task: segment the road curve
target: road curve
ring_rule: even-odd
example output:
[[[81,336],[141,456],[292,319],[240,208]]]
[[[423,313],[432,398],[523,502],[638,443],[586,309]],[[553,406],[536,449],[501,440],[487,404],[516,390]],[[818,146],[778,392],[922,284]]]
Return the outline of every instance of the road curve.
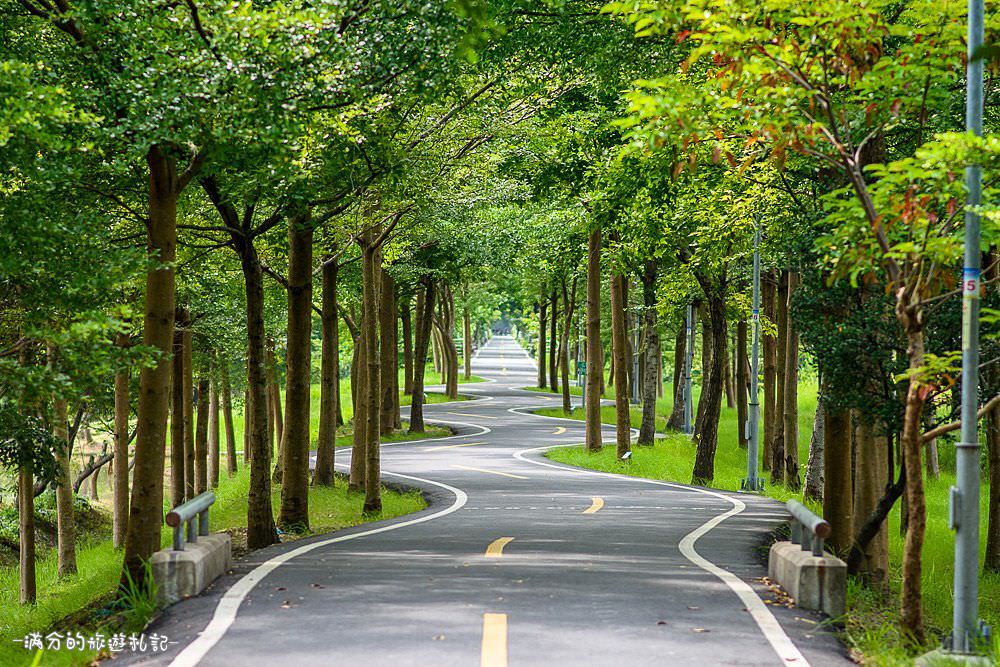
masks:
[[[432,503],[422,512],[252,552],[203,595],[174,605],[149,629],[171,638],[168,653],[119,656],[117,662],[178,667],[248,665],[419,665],[503,667],[509,665],[848,665],[842,645],[817,626],[818,616],[771,602],[769,592],[759,580],[766,572],[760,549],[783,515],[779,504],[764,498],[568,468],[542,458],[543,449],[582,441],[582,423],[524,414],[523,409],[558,404],[553,398],[519,389],[534,381],[534,364],[510,337],[496,337],[473,358],[473,371],[491,381],[463,386],[462,391],[481,400],[426,406],[427,419],[452,424],[456,437],[383,445],[384,479],[422,488]],[[338,451],[338,465],[349,462],[349,451]]]

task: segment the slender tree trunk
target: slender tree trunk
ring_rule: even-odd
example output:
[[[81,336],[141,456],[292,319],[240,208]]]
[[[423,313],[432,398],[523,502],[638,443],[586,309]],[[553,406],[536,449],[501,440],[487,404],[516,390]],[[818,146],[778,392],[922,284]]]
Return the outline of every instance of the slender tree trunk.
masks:
[[[471,315],[467,305],[463,309],[463,351],[464,373],[464,379],[467,383],[471,378],[472,339]],[[465,297],[469,298],[466,292]]]
[[[367,430],[368,423],[367,414],[368,404],[366,397],[368,377],[367,366],[367,356],[369,351],[366,345],[365,329],[375,325],[369,321],[364,320],[364,311],[362,310],[358,335],[355,339],[355,358],[352,370],[352,386],[355,399],[354,413],[352,421],[353,427],[352,453],[349,482],[349,490],[358,492],[364,489],[365,485]]]
[[[232,395],[228,365],[223,363],[221,370],[221,389],[222,409],[226,439],[227,465],[227,473],[230,478],[237,472],[237,458],[234,425],[233,420]]]
[[[271,447],[267,435],[268,429],[265,356],[265,333],[263,313],[264,299],[262,268],[255,249],[250,243],[236,240],[245,280],[248,342],[247,363],[248,370],[247,381],[250,399],[245,424],[249,437],[247,451],[250,455],[250,476],[248,500],[248,549],[258,549],[278,541],[272,510],[270,473]]]
[[[143,345],[160,351],[160,359],[156,366],[145,367],[140,371],[135,462],[124,558],[123,581],[127,581],[126,571],[137,584],[144,581],[145,563],[159,547],[162,516],[164,461],[170,381],[170,357],[173,335],[175,302],[176,204],[183,185],[177,172],[175,159],[162,152],[159,146],[154,144],[147,152],[149,187],[147,227],[147,253],[151,260],[146,276],[144,307]]]
[[[544,389],[548,387],[547,374],[546,347],[547,339],[547,322],[548,300],[544,295],[538,301],[539,321],[539,334],[536,348],[537,374],[537,385],[540,389]]]
[[[184,502],[185,492],[184,418],[183,346],[183,342],[180,327],[184,326],[184,311],[179,311],[177,315],[178,330],[175,332],[172,364],[170,442],[171,482],[170,506],[175,507]]]
[[[195,457],[194,468],[195,486],[194,491],[195,495],[202,493],[208,489],[208,445],[209,381],[206,377],[198,381],[197,394],[197,425],[195,437]]]
[[[888,456],[888,441],[885,435],[876,435],[876,425],[870,423],[860,413],[856,413],[856,436],[855,489],[853,514],[857,517],[867,517],[874,511],[883,491],[889,483]],[[888,529],[884,524],[866,546],[859,570],[865,581],[871,588],[887,592],[889,559],[888,548]]]
[[[66,400],[58,399],[53,403],[54,423],[53,434],[60,442],[60,447],[56,452],[57,481],[56,492],[58,563],[58,574],[60,578],[77,572],[75,545],[76,537],[73,502],[73,490],[70,475],[70,456],[72,445],[69,441],[69,430]],[[49,352],[50,363],[54,364],[55,351],[50,347]]]
[[[790,490],[797,491],[802,487],[799,469],[798,436],[798,363],[799,339],[792,313],[791,306],[798,280],[796,271],[789,271],[787,282],[786,319],[786,354],[784,368],[785,373],[784,394],[784,451],[785,481]]]
[[[750,379],[750,371],[747,350],[748,325],[746,319],[742,319],[737,323],[735,353],[736,361],[736,395],[738,444],[742,448],[746,448],[748,444],[745,428],[749,414],[748,403]]]
[[[701,314],[702,330],[702,366],[701,393],[694,422],[694,437],[696,441],[700,438],[705,426],[705,412],[709,404],[706,393],[707,389],[710,385],[715,387],[711,380],[711,374],[716,369],[712,356],[715,346],[714,340],[716,333],[713,328],[708,304],[700,304],[699,309],[706,311]],[[721,397],[723,389],[721,376],[718,386],[721,407]]]
[[[706,291],[709,318],[711,319],[711,341],[713,348],[711,353],[712,367],[702,393],[701,402],[706,403],[701,434],[697,442],[696,458],[691,483],[699,485],[709,485],[714,478],[714,462],[718,441],[718,430],[721,412],[725,357],[724,349],[727,344],[725,289],[724,285]]]
[[[616,457],[620,460],[630,449],[631,430],[630,419],[630,405],[628,392],[627,365],[626,357],[627,353],[625,323],[624,285],[626,279],[624,275],[612,272],[610,290],[611,298],[612,342],[612,352],[614,359],[615,393],[616,403]]]
[[[379,400],[381,385],[381,375],[378,334],[375,324],[378,320],[379,300],[379,268],[381,260],[378,248],[368,244],[363,249],[363,299],[364,319],[369,325],[364,328],[363,333],[365,340],[367,377],[364,398],[366,403],[365,480],[365,496],[363,512],[381,512],[382,504],[380,490],[380,452],[379,429],[380,425]],[[382,294],[382,298],[391,298],[391,295]]]
[[[220,405],[218,391],[218,380],[213,378],[209,387],[208,437],[208,478],[210,487],[214,489],[218,487],[220,479],[220,465],[221,461],[219,431],[219,413]]]
[[[642,397],[642,419],[638,437],[638,443],[651,445],[655,441],[657,386],[659,379],[659,369],[661,356],[656,307],[656,291],[658,275],[656,261],[650,260],[645,263],[642,277],[645,337],[645,346]]]
[[[404,385],[404,395],[411,395],[413,391],[413,339],[411,313],[411,304],[408,296],[401,304],[400,315],[403,338]]]
[[[568,352],[570,343],[569,339],[573,320],[576,299],[577,283],[577,277],[574,276],[571,290],[567,291],[565,279],[562,283],[562,296],[564,304],[564,315],[559,348],[559,361],[561,377],[562,395],[562,406],[565,414],[570,414],[572,410],[569,382],[569,365]]]
[[[337,284],[339,265],[329,257],[324,257],[322,272],[322,305],[321,310],[322,332],[321,373],[321,392],[316,466],[312,482],[318,486],[334,486],[335,454],[337,428],[337,405],[339,401],[339,390],[337,386],[337,377],[339,373],[339,325]]]
[[[34,486],[32,471],[30,465],[21,465],[18,470],[18,502],[19,536],[20,604],[34,604],[36,600],[36,575],[35,568],[36,562],[35,531]]]
[[[824,474],[823,513],[824,519],[830,523],[832,531],[827,543],[836,554],[846,554],[852,542],[854,528],[852,455],[850,415],[848,411],[824,405]]]
[[[937,443],[937,439],[935,438],[925,442],[925,463],[927,478],[937,480],[940,478],[940,466]],[[933,411],[930,410],[924,413],[924,420],[923,424],[925,432],[934,428],[935,422]]]
[[[444,375],[445,371],[443,363],[443,352],[441,348],[441,339],[438,330],[432,327],[431,331],[432,345],[432,359],[434,370],[440,376],[443,385],[445,381]]]
[[[600,404],[603,387],[604,360],[601,339],[601,267],[600,263],[601,245],[601,228],[595,225],[588,238],[587,288],[586,337],[586,363],[585,440],[588,451],[595,452],[602,450],[602,443]]]
[[[268,440],[269,446],[275,456],[275,463],[272,473],[272,484],[281,484],[283,480],[284,460],[284,422],[281,404],[281,396],[275,351],[275,341],[269,338],[267,342],[266,356],[267,376],[267,394],[269,421]]]
[[[193,334],[190,327],[190,317],[186,317],[186,325],[181,334],[183,349],[183,420],[184,430],[183,435],[185,462],[184,467],[185,493],[185,499],[188,500],[194,497],[196,488],[195,479],[195,431],[194,427],[195,413],[193,371]]]
[[[114,487],[113,526],[113,542],[115,549],[124,546],[128,520],[129,486],[128,450],[129,444],[130,388],[130,379],[128,367],[115,374],[114,397],[114,454],[113,465]],[[121,348],[129,344],[127,334],[118,334],[117,343]]]
[[[823,502],[824,480],[824,458],[825,436],[824,400],[821,392],[817,400],[817,404],[810,441],[809,453],[806,471],[804,491],[804,497],[819,502]]]
[[[678,328],[674,342],[674,361],[672,379],[673,404],[666,428],[678,431],[683,430],[684,420],[684,369],[686,354],[687,336],[684,322],[682,321]]]
[[[554,288],[550,296],[550,317],[551,323],[549,335],[549,390],[554,393],[559,393],[557,344],[559,337],[559,292]]]
[[[731,409],[736,408],[736,394],[732,361],[729,351],[728,340],[727,345],[723,348],[726,358],[724,384],[724,393],[726,401],[726,408]]]
[[[396,341],[395,283],[389,271],[382,269],[378,271],[380,279],[380,296],[378,304],[378,316],[380,344],[380,376],[381,380],[379,414],[379,427],[382,434],[391,433],[395,426],[395,416],[398,400],[398,392],[392,378],[398,375],[398,354]]]
[[[784,483],[785,471],[784,460],[785,456],[784,411],[785,407],[786,371],[788,339],[787,280],[787,271],[780,271],[778,279],[776,306],[777,311],[776,372],[775,429],[771,449],[771,485]]]
[[[435,295],[435,284],[428,275],[422,279],[424,286],[422,297],[418,295],[417,305],[418,315],[416,319],[414,362],[413,394],[410,413],[410,425],[409,432],[414,433],[423,433],[425,429],[423,417],[424,391],[424,378],[429,341],[430,342]]]
[[[773,456],[772,450],[775,437],[777,424],[776,393],[776,368],[777,358],[776,337],[765,334],[762,338],[763,356],[763,415],[764,425],[762,463],[764,470],[770,470]],[[763,314],[767,321],[772,323],[776,323],[776,284],[773,270],[766,273],[762,282]]]

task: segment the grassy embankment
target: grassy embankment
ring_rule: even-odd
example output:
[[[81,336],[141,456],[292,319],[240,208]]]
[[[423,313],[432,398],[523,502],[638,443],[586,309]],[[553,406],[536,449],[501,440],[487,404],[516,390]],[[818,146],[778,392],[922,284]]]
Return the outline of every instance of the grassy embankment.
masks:
[[[888,602],[853,580],[849,583],[848,596],[849,611],[844,634],[845,642],[864,656],[867,664],[883,666],[910,665],[913,660],[897,630],[896,611],[900,582],[903,538],[900,533],[900,511],[898,503],[888,519],[890,548],[891,598]],[[926,618],[934,645],[951,627],[954,537],[947,524],[949,488],[955,483],[954,470],[943,470],[940,479],[926,481],[928,526],[924,552],[923,586]],[[690,484],[695,452],[691,439],[682,434],[671,433],[651,447],[636,448],[629,464],[616,461],[613,447],[605,447],[600,453],[590,454],[580,446],[553,449],[546,455],[554,461],[605,471]],[[720,425],[713,488],[737,492],[746,473],[746,453],[738,445],[737,410],[723,407]],[[804,469],[816,404],[816,387],[814,383],[802,382],[799,403],[799,463]],[[995,628],[1000,626],[1000,575],[983,575],[980,579],[980,615]],[[672,399],[669,395],[657,401],[657,428],[662,431],[672,407]],[[783,486],[765,484],[765,495],[783,501],[801,495]],[[982,491],[981,549],[985,550],[988,487],[984,484]],[[941,442],[941,463],[954,460],[951,445]],[[615,423],[614,407],[602,407],[602,422]],[[561,408],[543,408],[538,414],[565,417]],[[633,406],[631,420],[634,428],[640,425],[640,410]],[[575,408],[570,418],[583,419],[583,409]],[[1000,643],[998,639],[993,650],[1000,665]],[[571,387],[574,394],[579,394],[579,388]]]

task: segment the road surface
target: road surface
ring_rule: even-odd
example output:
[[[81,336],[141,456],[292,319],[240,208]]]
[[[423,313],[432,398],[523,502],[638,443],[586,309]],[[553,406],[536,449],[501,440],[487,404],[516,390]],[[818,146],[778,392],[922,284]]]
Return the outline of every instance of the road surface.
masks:
[[[251,665],[523,666],[592,665],[847,665],[843,647],[817,624],[818,616],[777,604],[760,578],[767,574],[760,548],[782,517],[781,505],[767,499],[585,471],[550,463],[540,452],[549,446],[582,442],[583,423],[530,415],[530,408],[558,404],[555,398],[519,389],[534,382],[535,366],[513,338],[495,337],[474,357],[473,370],[490,382],[463,385],[462,392],[475,400],[426,406],[427,420],[450,424],[459,434],[448,438],[382,446],[384,479],[424,489],[432,505],[420,513],[276,546],[250,554],[203,595],[172,606],[151,628],[175,642],[167,654],[119,657],[119,662],[177,667]],[[338,466],[348,463],[349,451],[338,452]]]

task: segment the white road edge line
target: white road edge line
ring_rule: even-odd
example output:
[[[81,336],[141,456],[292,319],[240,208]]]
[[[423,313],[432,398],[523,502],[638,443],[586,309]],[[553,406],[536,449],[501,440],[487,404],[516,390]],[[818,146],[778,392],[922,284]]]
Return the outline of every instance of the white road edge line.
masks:
[[[455,487],[428,479],[383,470],[381,474],[433,485],[445,489],[456,496],[451,506],[429,515],[364,531],[313,542],[276,556],[261,564],[242,577],[223,595],[208,626],[170,663],[170,667],[195,667],[222,638],[235,621],[240,606],[249,593],[274,570],[292,559],[319,548],[338,543],[426,522],[455,512],[467,503],[468,497],[464,491]]]
[[[514,458],[527,463],[556,469],[569,473],[600,476],[693,491],[725,500],[733,505],[732,509],[711,519],[683,537],[679,544],[679,550],[689,562],[720,579],[745,605],[758,627],[777,655],[785,664],[792,663],[801,667],[809,667],[810,663],[793,643],[772,613],[749,585],[737,576],[702,557],[695,548],[696,541],[727,519],[744,511],[747,507],[742,501],[714,491],[656,480],[591,470],[543,462],[525,458],[526,454],[562,447],[579,446],[578,442],[525,449],[512,453]]]

